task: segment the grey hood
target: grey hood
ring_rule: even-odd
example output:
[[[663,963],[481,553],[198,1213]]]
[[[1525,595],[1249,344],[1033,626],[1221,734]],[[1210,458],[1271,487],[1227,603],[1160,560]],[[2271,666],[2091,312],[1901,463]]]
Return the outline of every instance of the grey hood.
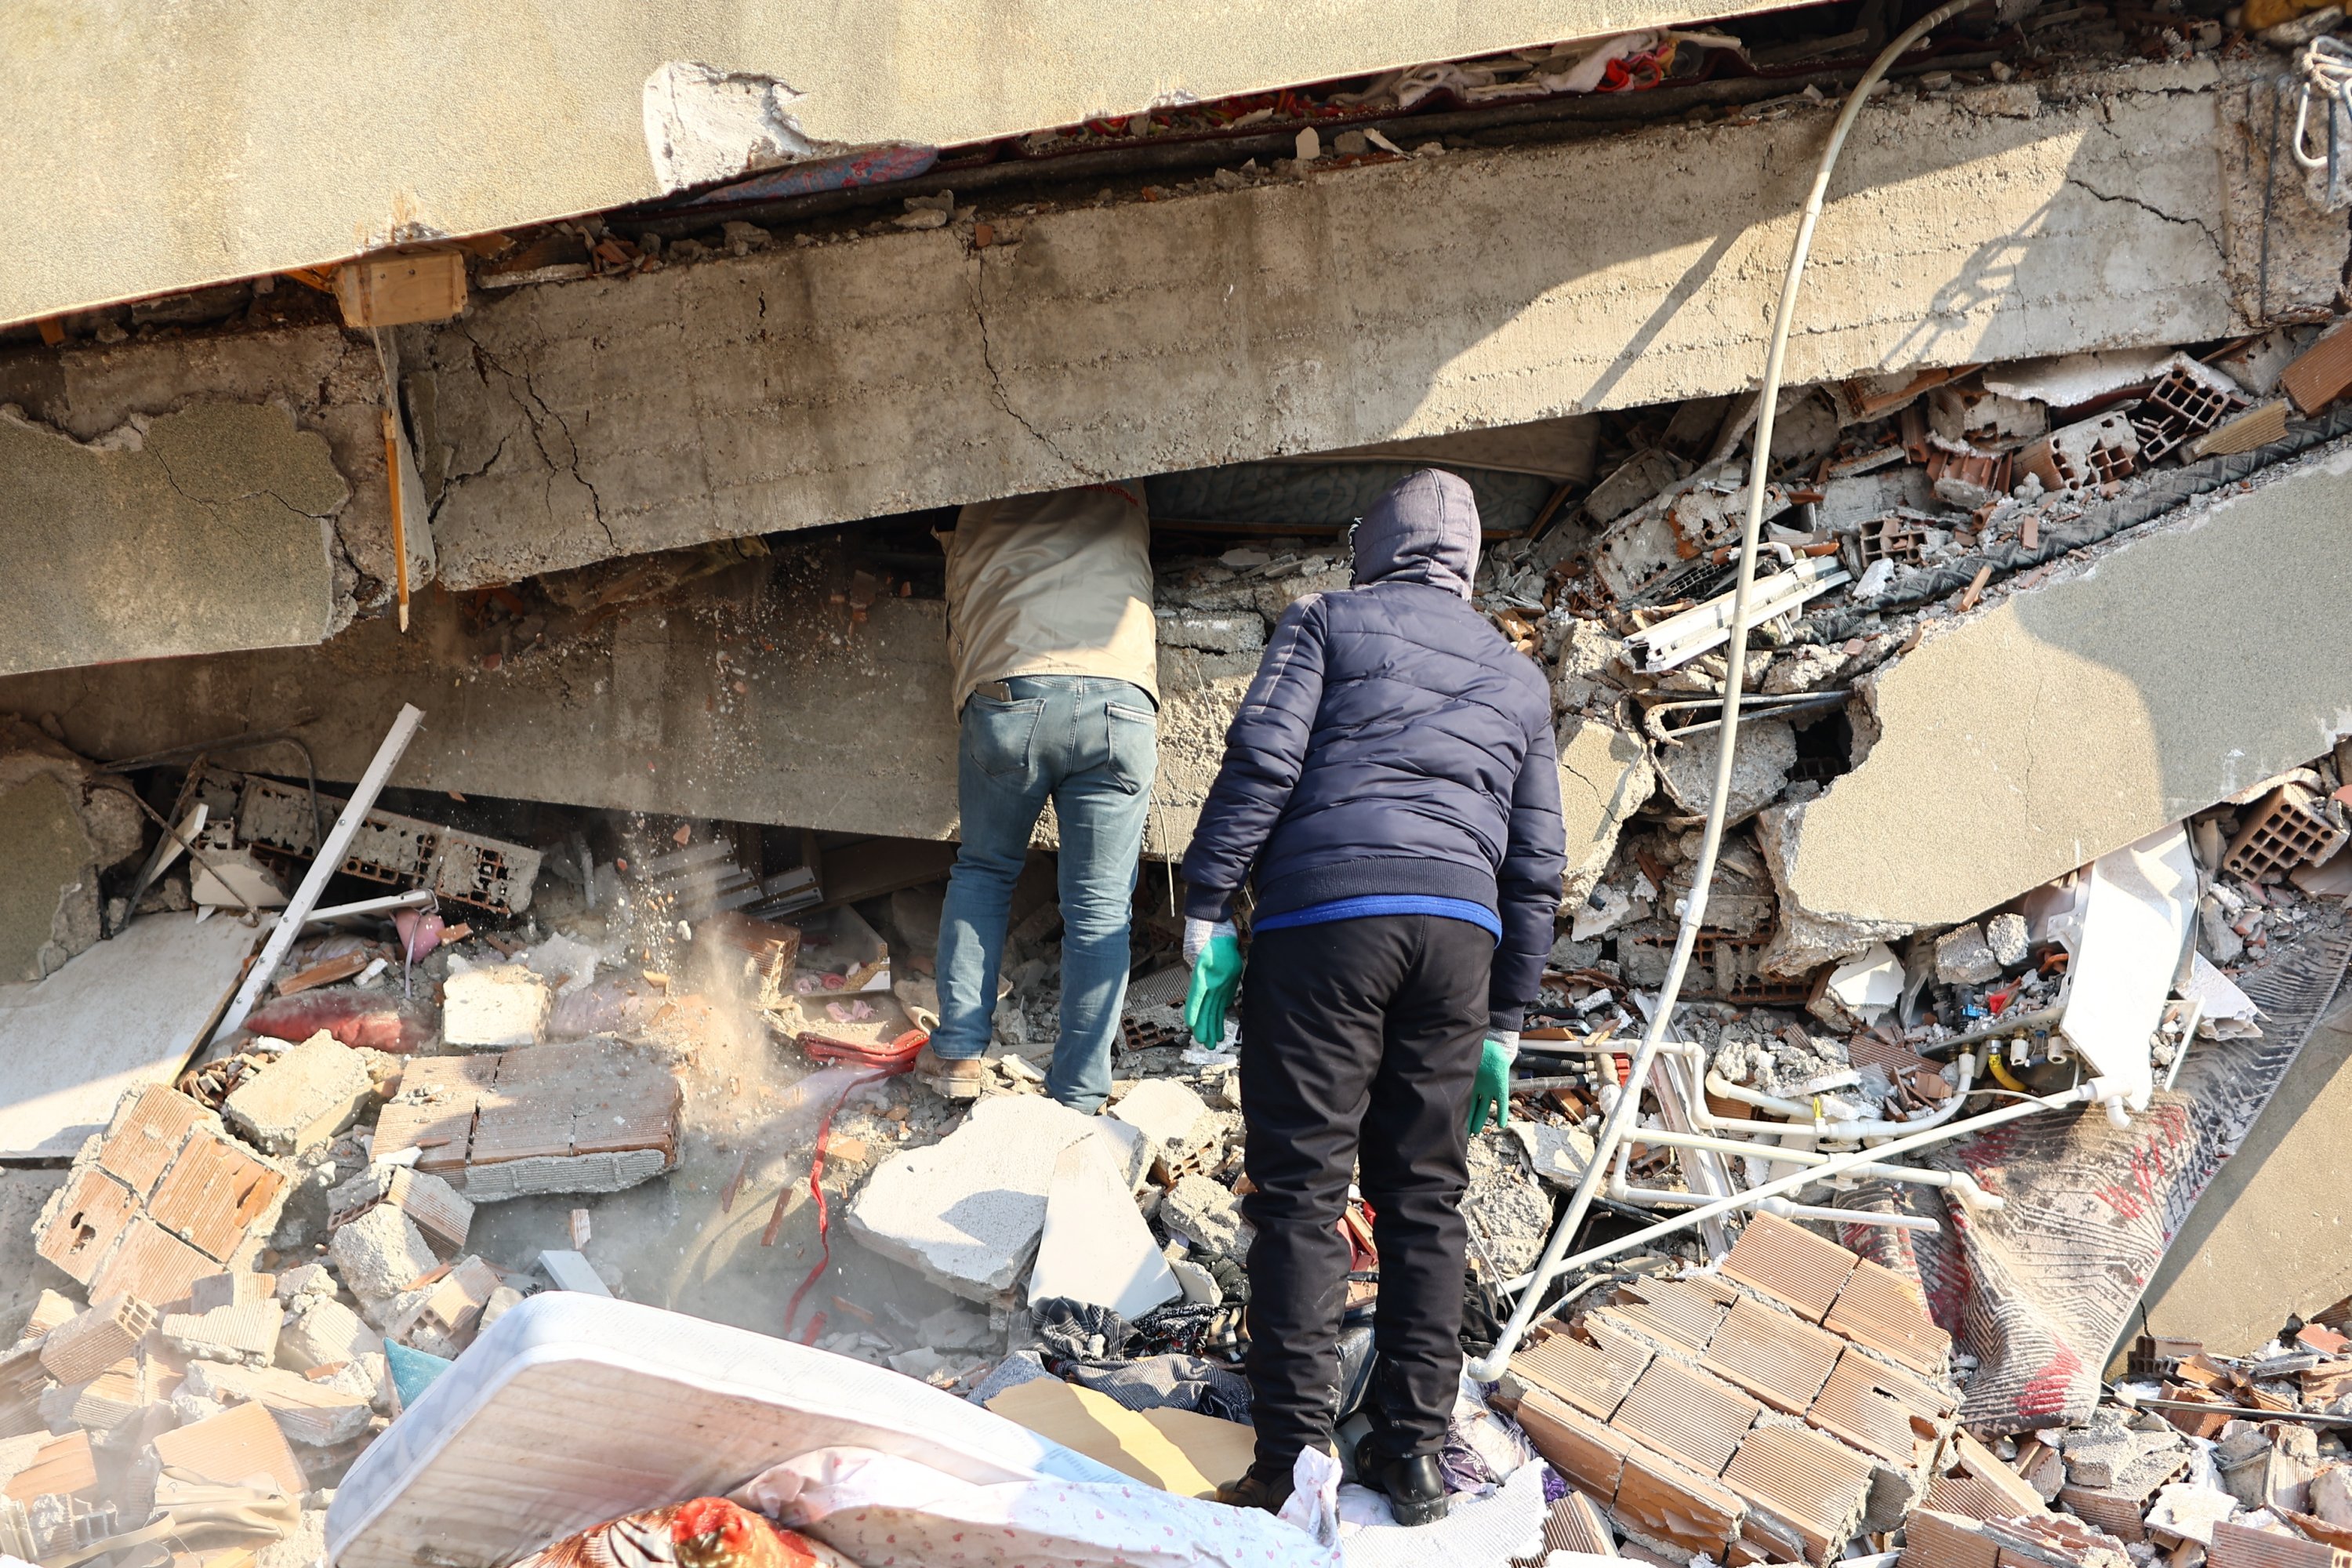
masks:
[[[1374,504],[1355,529],[1353,582],[1358,586],[1391,582],[1417,583],[1447,590],[1467,600],[1477,567],[1480,521],[1468,482],[1452,472],[1431,468],[1419,470],[1392,485]]]

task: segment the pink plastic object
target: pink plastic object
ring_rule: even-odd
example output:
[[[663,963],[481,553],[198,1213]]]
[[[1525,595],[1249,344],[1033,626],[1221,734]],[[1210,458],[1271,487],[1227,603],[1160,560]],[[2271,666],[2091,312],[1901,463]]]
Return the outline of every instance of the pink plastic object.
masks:
[[[395,928],[405,946],[409,962],[413,963],[422,960],[439,946],[446,923],[436,912],[399,910],[393,916]]]

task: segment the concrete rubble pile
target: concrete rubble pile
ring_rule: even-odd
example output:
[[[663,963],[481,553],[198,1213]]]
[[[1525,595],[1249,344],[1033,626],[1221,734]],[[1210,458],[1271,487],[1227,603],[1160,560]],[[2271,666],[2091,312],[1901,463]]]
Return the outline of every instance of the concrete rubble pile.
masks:
[[[177,1080],[127,1093],[38,1219],[37,1254],[58,1272],[0,1368],[0,1550],[36,1559],[138,1528],[202,1477],[278,1511],[250,1543],[266,1568],[309,1561],[334,1482],[433,1378],[524,1297],[547,1289],[661,1300],[658,1205],[700,1204],[695,1238],[751,1236],[803,1284],[784,1310],[770,1275],[760,1325],[955,1393],[1171,1493],[1205,1497],[1248,1461],[1246,1179],[1237,1052],[1189,1039],[1172,906],[1147,867],[1111,1102],[1087,1118],[1045,1095],[1059,1008],[1058,915],[1045,876],[1016,894],[983,1098],[965,1109],[896,1075],[938,1016],[939,858],[914,855],[870,897],[826,899],[822,845],[785,869],[740,828],[582,812],[510,837],[376,808],[344,868],[402,895],[305,932],[253,1014]],[[2252,548],[2352,471],[2329,410],[2352,376],[2338,333],[2292,327],[2197,358],[2154,353],[1801,388],[1785,399],[1726,843],[1682,1000],[1632,1138],[1595,1178],[1594,1139],[1656,1002],[1709,803],[1747,411],[1730,400],[1612,419],[1578,508],[1486,551],[1476,602],[1551,679],[1572,850],[1555,948],[1523,1037],[1509,1123],[1472,1139],[1466,1342],[1487,1348],[1569,1192],[1593,1176],[1612,1224],[1664,1214],[1860,1148],[2092,1079],[2111,1117],[2142,1115],[2196,1051],[2261,1036],[2266,1016],[2240,982],[2328,927],[2352,882],[2352,759],[2294,714],[2334,699],[2310,684],[2215,717],[2207,768],[2108,751],[2076,764],[2039,709],[2014,713],[2024,804],[1904,837],[1875,802],[1939,762],[1918,736],[2008,700],[1958,684],[1968,647],[2074,670],[2107,650],[2068,646],[2063,595],[2121,583],[2151,553]],[[1447,1460],[1466,1519],[1524,1524],[1556,1546],[1678,1563],[1814,1563],[1894,1552],[1924,1567],[2251,1557],[2352,1546],[2334,1431],[2265,1417],[2337,1411],[2338,1335],[2320,1320],[2246,1363],[2172,1347],[2145,1367],[2163,1382],[2074,1427],[1971,1432],[1960,1416],[1978,1362],[1929,1311],[1902,1213],[1864,1213],[1839,1175],[1585,1277],[1486,1385],[1466,1383]],[[269,920],[341,800],[202,763],[177,786],[191,851],[124,880],[154,825],[82,862],[100,920]],[[1171,689],[1212,692],[1244,680],[1284,607],[1348,581],[1345,552],[1302,533],[1160,561],[1158,613]],[[1351,1203],[1343,1226],[1357,1254],[1341,1348],[1350,1413],[1369,1359],[1380,1272],[1369,1213]],[[1968,1212],[2000,1196],[1962,1164],[1888,1174]],[[19,752],[79,780],[84,816],[121,791],[31,731]],[[2037,826],[2050,771],[2104,816]],[[2291,408],[2242,453],[2229,431],[2283,395]],[[1873,842],[1841,837],[1849,796],[1872,814]],[[1380,1523],[1378,1498],[1349,1485],[1342,1515]]]
[[[907,1070],[940,1019],[939,956],[956,752],[938,686],[938,561],[899,548],[946,508],[819,540],[710,539],[599,498],[569,424],[486,346],[538,290],[570,304],[861,238],[967,247],[972,279],[1055,253],[1053,197],[979,216],[940,183],[883,202],[809,185],[824,235],[757,226],[752,197],[493,237],[446,274],[507,304],[394,322],[404,412],[383,416],[392,506],[421,460],[451,554],[414,663],[352,658],[351,688],[461,670],[444,768],[470,764],[520,691],[634,705],[592,741],[656,756],[560,798],[467,798],[426,767],[348,795],[285,773],[278,731],[105,763],[67,747],[65,720],[0,715],[0,985],[48,985],[146,921],[247,935],[195,1040],[47,1163],[22,1322],[0,1347],[0,1560],[168,1568],[311,1568],[336,1489],[436,1380],[481,1372],[480,1340],[532,1296],[595,1297],[751,1328],[969,1416],[974,1405],[1164,1494],[1209,1499],[1252,1461],[1244,1036],[1191,1037],[1174,869],[1242,691],[1286,608],[1350,584],[1347,524],[1396,476],[1430,462],[1465,474],[1488,528],[1472,598],[1551,691],[1569,860],[1549,963],[1519,1039],[1506,1119],[1469,1138],[1464,1349],[1496,1375],[1465,1374],[1441,1464],[1457,1505],[1417,1560],[1561,1566],[1581,1552],[1682,1567],[2352,1568],[2352,1298],[2235,1352],[2147,1333],[2105,1380],[2090,1294],[2139,1298],[2187,1208],[2263,1110],[2306,1033],[2281,998],[2306,970],[2332,994],[2352,950],[2352,627],[2338,565],[2352,493],[2352,317],[2306,305],[2223,313],[2254,331],[2037,358],[1855,374],[1782,390],[1761,460],[1754,393],[1622,407],[1567,392],[1535,423],[1151,476],[1161,752],[1109,1102],[1086,1115],[1049,1097],[1062,955],[1049,826],[1016,886],[980,1097],[950,1103]],[[1873,6],[1842,44],[1665,30],[1481,58],[1034,133],[1020,157],[1093,156],[1275,126],[1289,153],[1140,188],[1140,197],[1286,196],[1323,171],[1479,151],[1465,138],[1396,145],[1372,121],[1442,100],[1452,113],[1588,94],[1599,79],[1724,86],[1689,125],[1810,116],[1824,95],[1756,85],[1885,32]],[[1381,1285],[1374,1214],[1350,1193],[1333,1552],[1398,1562],[1386,1501],[1354,1481]],[[2239,18],[2086,4],[2032,21],[2039,48],[2253,81]],[[1967,54],[1883,95],[1925,125],[2085,112],[2057,77]],[[482,522],[500,485],[539,497],[554,426],[605,545],[504,552]],[[1727,801],[1714,798],[1748,487],[1763,503]],[[898,773],[856,826],[786,827],[783,811],[886,754]],[[337,618],[408,610],[407,556],[325,595]],[[2105,1163],[2053,1163],[2004,1112],[2025,1108]],[[251,661],[222,690],[268,688],[293,641],[197,651]],[[2036,1206],[2076,1274],[2000,1249]],[[763,753],[757,724],[827,731],[820,763]],[[468,410],[464,376],[516,381],[537,414]],[[1594,1200],[1558,1279],[1538,1260],[1575,1193]],[[1693,901],[1705,903],[1679,994],[1661,997]],[[686,805],[791,782],[723,822]],[[404,454],[402,419],[469,427]],[[1718,805],[1727,830],[1706,888],[1701,845]],[[837,745],[849,729],[889,733],[897,751]],[[727,750],[696,754],[697,706]],[[1653,398],[1736,382],[1648,382]]]
[[[644,1041],[544,1027],[554,992],[572,973],[543,974],[551,956],[593,980],[596,951],[556,937],[532,948],[409,908],[386,940],[333,927],[297,943],[268,1001],[178,1080],[125,1093],[104,1130],[87,1140],[32,1228],[46,1283],[0,1363],[0,1554],[35,1561],[74,1556],[169,1518],[180,1537],[270,1568],[301,1568],[321,1559],[324,1511],[339,1478],[415,1395],[507,1310],[560,1279],[567,1289],[607,1289],[598,1273],[567,1247],[534,1266],[509,1247],[495,1264],[468,1240],[483,1206],[524,1195],[610,1193],[661,1175],[675,1163],[681,1096],[672,1055]],[[536,853],[500,884],[502,918],[528,905]],[[540,1023],[476,1047],[483,1013]],[[496,978],[491,1001],[468,994],[475,977]],[[147,917],[173,919],[167,897]],[[465,835],[442,837],[445,860]]]

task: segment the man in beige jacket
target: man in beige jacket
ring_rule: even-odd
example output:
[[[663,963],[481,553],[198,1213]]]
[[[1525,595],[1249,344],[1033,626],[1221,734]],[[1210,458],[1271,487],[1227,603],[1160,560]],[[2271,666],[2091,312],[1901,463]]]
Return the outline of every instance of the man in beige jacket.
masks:
[[[950,651],[961,727],[959,788],[962,838],[944,903],[938,959],[940,1023],[915,1066],[919,1078],[952,1100],[981,1093],[1012,892],[1045,800],[1053,800],[1059,829],[1059,895],[1064,924],[1060,1028],[1046,1088],[1059,1102],[1090,1113],[1106,1100],[1129,963],[1129,920],[1156,764],[1156,635],[1147,520],[1140,484],[1103,485],[966,506],[945,542]]]

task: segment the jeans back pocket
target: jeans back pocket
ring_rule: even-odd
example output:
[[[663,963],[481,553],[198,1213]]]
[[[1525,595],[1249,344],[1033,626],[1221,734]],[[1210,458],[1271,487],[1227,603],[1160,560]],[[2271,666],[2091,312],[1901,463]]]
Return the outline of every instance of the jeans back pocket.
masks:
[[[1157,720],[1154,712],[1114,702],[1105,704],[1108,727],[1107,749],[1108,770],[1116,784],[1127,794],[1138,794],[1150,787],[1157,768]]]
[[[977,766],[989,776],[1000,779],[1025,774],[1030,767],[1034,737],[1046,701],[1042,698],[999,700],[975,694],[966,703],[961,724],[962,743]]]

